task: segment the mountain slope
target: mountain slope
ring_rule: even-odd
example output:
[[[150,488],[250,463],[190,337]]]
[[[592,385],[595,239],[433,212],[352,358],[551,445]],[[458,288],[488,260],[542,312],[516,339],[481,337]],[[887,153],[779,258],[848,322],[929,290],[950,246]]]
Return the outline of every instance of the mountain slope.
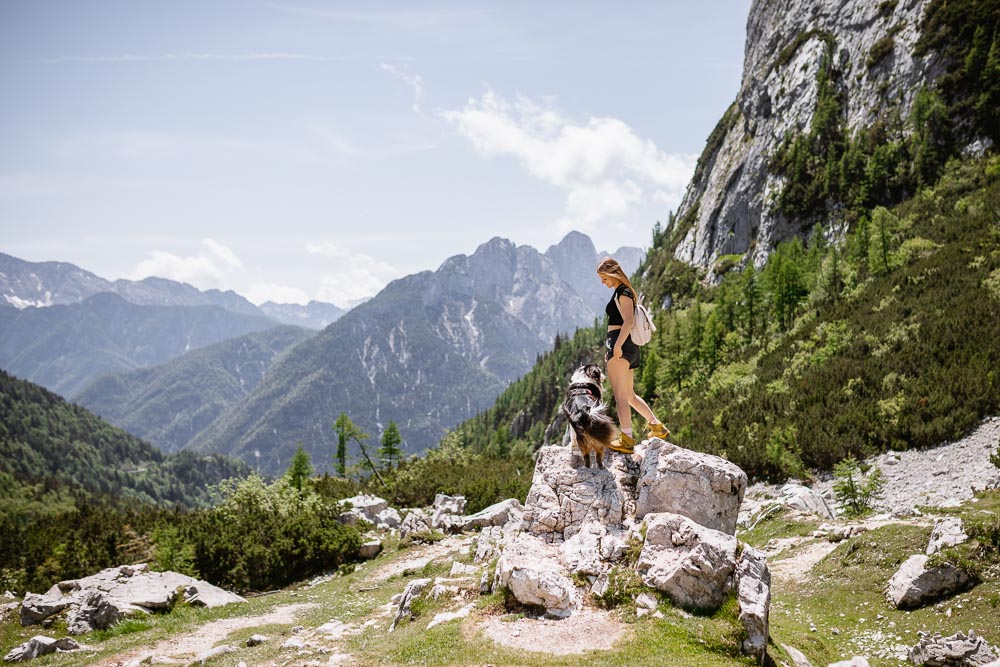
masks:
[[[129,303],[114,294],[100,293],[78,304],[22,309],[0,308],[0,366],[12,373],[43,385],[63,395],[72,396],[97,377],[106,373],[126,371],[163,362],[184,352],[253,331],[261,331],[274,327],[274,322],[264,317],[237,314],[215,306],[140,306]]]
[[[279,326],[268,330],[237,337],[188,353],[158,366],[98,378],[76,396],[76,402],[112,423],[168,452],[182,449],[226,410],[235,405],[255,388],[276,360],[289,349],[312,336],[312,332],[293,326]]]
[[[587,268],[564,279],[549,254],[497,238],[479,247],[472,256],[459,255],[446,260],[436,272],[422,272],[393,282],[374,298],[356,308],[284,357],[246,400],[215,423],[193,445],[200,450],[232,453],[270,472],[283,470],[299,442],[303,443],[320,469],[328,467],[336,445],[331,425],[342,410],[374,437],[392,419],[400,426],[407,452],[419,452],[438,441],[446,429],[487,406],[508,383],[529,369],[536,356],[550,346],[557,333],[592,323],[598,313],[575,288],[596,282],[597,253],[587,237],[571,234],[563,243],[578,247],[576,264]]]
[[[190,506],[208,504],[208,485],[229,477],[247,474],[246,466],[232,459],[217,456],[199,457],[187,453],[169,458],[150,445],[107,423],[81,407],[71,404],[43,388],[0,371],[0,476],[5,495],[17,496],[17,485],[41,484],[48,488],[79,489],[93,494],[114,495],[145,502],[182,503]],[[13,491],[9,483],[15,481]]]

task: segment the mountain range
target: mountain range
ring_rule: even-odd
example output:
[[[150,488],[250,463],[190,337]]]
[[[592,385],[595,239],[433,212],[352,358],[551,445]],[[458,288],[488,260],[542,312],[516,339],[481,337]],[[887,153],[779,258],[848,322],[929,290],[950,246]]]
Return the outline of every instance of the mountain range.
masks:
[[[342,411],[375,438],[391,419],[399,425],[407,452],[418,453],[438,442],[446,429],[487,407],[507,384],[527,371],[540,353],[550,348],[557,332],[568,333],[600,316],[608,295],[593,271],[600,258],[588,236],[572,232],[544,253],[497,237],[482,245],[473,254],[452,256],[437,269],[401,278],[312,337],[276,332],[256,333],[184,356],[155,368],[103,378],[79,394],[78,400],[101,415],[169,451],[186,448],[233,454],[269,473],[281,472],[300,441],[321,470],[329,466],[336,440],[331,424]],[[635,270],[643,254],[639,248],[622,248],[613,253],[628,271]]]

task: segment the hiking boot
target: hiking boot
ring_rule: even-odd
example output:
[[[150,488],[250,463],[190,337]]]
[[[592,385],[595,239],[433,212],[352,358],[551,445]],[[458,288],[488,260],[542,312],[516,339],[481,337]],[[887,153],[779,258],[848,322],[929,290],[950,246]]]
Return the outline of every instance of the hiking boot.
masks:
[[[636,442],[634,438],[622,432],[619,437],[613,441],[609,448],[620,453],[630,454],[634,453],[634,446]]]
[[[671,432],[662,422],[648,423],[649,432],[651,436],[664,440],[668,438]]]

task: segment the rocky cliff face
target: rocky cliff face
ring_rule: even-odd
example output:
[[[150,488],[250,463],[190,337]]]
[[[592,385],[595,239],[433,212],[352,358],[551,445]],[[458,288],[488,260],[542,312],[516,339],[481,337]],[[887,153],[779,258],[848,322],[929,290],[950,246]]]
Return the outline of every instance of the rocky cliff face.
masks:
[[[770,169],[770,161],[787,137],[807,132],[817,108],[820,73],[828,61],[843,103],[846,129],[850,134],[897,110],[905,118],[919,89],[941,73],[941,63],[934,53],[916,57],[913,49],[920,35],[920,24],[930,0],[755,0],[749,13],[742,84],[735,101],[712,134],[675,218],[675,233],[683,236],[674,253],[682,261],[709,269],[723,255],[744,255],[744,263],[760,267],[777,243],[812,226],[817,220],[787,219],[773,206],[785,180]]]

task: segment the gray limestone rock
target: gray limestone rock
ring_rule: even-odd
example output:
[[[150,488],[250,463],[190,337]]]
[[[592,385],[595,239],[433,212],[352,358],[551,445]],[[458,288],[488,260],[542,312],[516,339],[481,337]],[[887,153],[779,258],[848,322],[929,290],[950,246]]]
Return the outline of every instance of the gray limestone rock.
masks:
[[[646,538],[636,567],[645,584],[665,592],[676,604],[689,609],[713,609],[721,605],[727,588],[727,583],[736,566],[736,540],[733,536],[698,524],[686,517],[670,513],[654,513],[646,516]]]
[[[560,560],[569,572],[595,576],[604,573],[610,564],[621,559],[624,553],[626,531],[613,526],[608,527],[596,522],[588,522],[576,533],[559,545]]]
[[[734,535],[740,506],[747,483],[747,476],[739,467],[720,457],[687,450],[654,438],[649,440],[639,472],[636,518],[640,519],[651,513],[666,512],[683,515],[704,526]]]
[[[390,529],[399,528],[402,521],[402,519],[398,511],[393,508],[389,507],[376,514],[376,525],[381,529]]]
[[[359,518],[374,524],[378,524],[378,514],[388,508],[387,501],[381,498],[372,495],[362,494],[342,500],[351,508],[348,512]]]
[[[977,636],[971,629],[968,634],[960,632],[948,637],[942,637],[940,633],[931,634],[921,633],[920,641],[909,650],[908,658],[912,663],[929,667],[962,667],[985,666],[997,660],[997,652],[981,637]]]
[[[742,652],[754,658],[760,665],[765,661],[769,628],[769,612],[771,593],[770,587],[771,581],[770,571],[764,553],[746,545],[739,557],[736,569],[736,586],[740,621],[748,633],[741,645]]]
[[[827,666],[829,667],[870,667],[870,664],[867,659],[861,656],[854,656],[850,660],[838,661]]]
[[[926,551],[926,555],[933,555],[942,550],[948,548],[961,544],[968,540],[968,536],[965,532],[961,518],[951,517],[940,521],[936,523],[932,531]]]
[[[412,533],[428,532],[431,530],[430,519],[420,510],[412,510],[404,518],[400,526],[400,537],[404,538]]]
[[[823,496],[809,487],[793,483],[788,483],[783,486],[780,491],[782,503],[787,507],[818,516],[825,519],[833,519],[834,515],[832,510]]]
[[[576,607],[575,585],[564,574],[554,549],[537,537],[523,534],[508,544],[498,562],[494,588],[501,587],[507,588],[519,602],[526,605],[543,607],[550,616],[568,617]]]
[[[585,523],[594,522],[609,528],[622,528],[634,504],[632,489],[635,483],[635,474],[628,468],[633,465],[618,456],[605,469],[577,467],[578,458],[570,448],[549,445],[538,450],[533,480],[526,499],[522,529],[549,542],[562,542],[579,532]]]
[[[490,526],[502,526],[511,521],[521,520],[524,508],[518,500],[512,498],[490,506],[477,513],[464,517],[464,529],[468,530]]]
[[[370,560],[375,558],[382,552],[383,546],[381,539],[377,538],[368,540],[361,545],[358,553],[359,557],[366,560]]]
[[[927,567],[928,555],[918,554],[907,559],[889,581],[886,591],[887,600],[896,607],[902,609],[912,609],[938,598],[959,590],[969,583],[969,577],[958,568],[948,563],[929,568]]]
[[[48,595],[42,595],[28,592],[21,603],[20,618],[22,627],[39,623],[63,610],[69,605],[70,601]]]
[[[55,639],[40,635],[33,637],[28,641],[13,649],[4,656],[4,662],[21,662],[57,652],[67,652],[87,648],[70,638]]]

